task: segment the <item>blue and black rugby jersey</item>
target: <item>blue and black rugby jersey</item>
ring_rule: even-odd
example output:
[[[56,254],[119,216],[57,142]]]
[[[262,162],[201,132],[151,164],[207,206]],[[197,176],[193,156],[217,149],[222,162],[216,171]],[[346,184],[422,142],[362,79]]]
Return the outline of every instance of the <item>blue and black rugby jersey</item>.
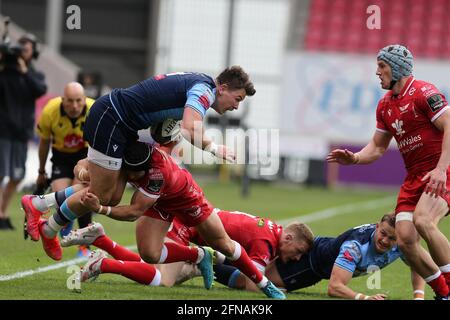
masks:
[[[396,245],[388,251],[381,254],[376,252],[373,238],[377,224],[367,224],[348,230],[342,234],[335,238],[325,237],[315,237],[314,246],[309,255],[311,268],[316,274],[325,279],[330,279],[332,269],[335,264],[340,267],[352,273],[354,277],[365,274],[370,266],[375,267],[382,268],[393,262],[399,257],[403,259],[403,255]]]
[[[180,120],[182,119],[184,108],[187,105],[198,111],[203,117],[207,109],[214,103],[216,86],[214,81],[210,76],[200,73],[180,72],[155,76],[142,81],[135,85],[124,89],[115,89],[111,92],[110,97],[111,102],[120,119],[131,129],[135,131],[148,128],[153,124],[163,121],[169,118]]]

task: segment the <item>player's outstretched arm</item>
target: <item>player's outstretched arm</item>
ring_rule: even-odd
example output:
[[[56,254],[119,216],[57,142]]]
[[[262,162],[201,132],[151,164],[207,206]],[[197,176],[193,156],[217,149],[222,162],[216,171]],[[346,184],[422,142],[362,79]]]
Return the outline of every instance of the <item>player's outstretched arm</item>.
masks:
[[[118,206],[114,207],[108,206],[101,206],[98,197],[94,194],[86,191],[83,195],[80,201],[83,206],[96,213],[105,215],[115,220],[124,221],[134,221],[145,213],[157,200],[146,196],[139,191],[136,191],[133,195],[130,205]]]
[[[235,161],[236,156],[233,151],[229,149],[224,145],[218,145],[214,143],[211,139],[204,134],[203,123],[203,119],[200,113],[194,109],[187,106],[184,111],[183,118],[181,125],[181,132],[184,138],[192,144],[197,147],[207,152],[209,152],[215,156],[232,162]]]
[[[385,294],[365,295],[361,293],[357,293],[347,286],[351,280],[353,275],[352,273],[340,267],[335,264],[333,268],[328,287],[328,295],[332,297],[336,297],[340,298],[360,300],[384,300],[388,297]]]
[[[362,164],[369,164],[379,159],[385,152],[389,146],[392,136],[391,134],[384,132],[376,131],[373,136],[371,140],[363,149],[358,152],[354,153],[346,149],[337,149],[333,150],[328,154],[326,158],[327,162],[332,163],[338,163],[343,165]]]

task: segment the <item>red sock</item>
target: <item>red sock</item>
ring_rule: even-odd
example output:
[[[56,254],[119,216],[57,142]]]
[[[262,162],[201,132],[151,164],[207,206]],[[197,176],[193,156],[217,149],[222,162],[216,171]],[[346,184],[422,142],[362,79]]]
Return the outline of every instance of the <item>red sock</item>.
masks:
[[[442,273],[439,277],[427,283],[431,286],[435,293],[441,296],[445,297],[449,295],[449,288],[447,284],[443,274]]]
[[[140,255],[118,244],[105,235],[97,238],[93,243],[93,245],[105,251],[111,255],[117,260],[130,261],[141,261]]]
[[[450,290],[450,272],[442,272],[443,277],[444,276],[446,283]]]
[[[148,264],[144,262],[126,261],[110,259],[106,258],[107,259],[103,259],[100,269],[102,273],[108,273],[119,274],[127,278],[135,281],[139,283],[147,285],[151,284],[155,277],[157,270],[153,265]],[[159,280],[155,285],[159,285]]]
[[[231,261],[231,258],[230,260],[232,265],[236,267],[250,279],[257,284],[260,283],[263,278],[263,274],[259,271],[251,260],[248,256],[247,252],[245,250],[239,243],[235,242],[235,245],[239,245],[240,247],[240,256],[235,261]]]
[[[169,263],[183,261],[188,261],[193,263],[197,263],[198,255],[198,247],[192,247],[181,245],[171,242],[167,242],[163,245],[167,248],[167,256],[160,263]]]

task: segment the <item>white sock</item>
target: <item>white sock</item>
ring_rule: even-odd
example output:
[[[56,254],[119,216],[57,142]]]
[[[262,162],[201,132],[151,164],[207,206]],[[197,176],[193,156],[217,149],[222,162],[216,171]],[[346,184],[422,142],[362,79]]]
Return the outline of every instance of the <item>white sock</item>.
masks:
[[[428,283],[436,279],[441,275],[441,271],[439,271],[434,274],[428,277],[424,278],[424,280]]]
[[[268,280],[264,275],[262,279],[259,283],[257,283],[258,288],[263,288],[267,285],[268,281]]]
[[[196,261],[196,265],[197,264],[204,258],[205,254],[205,252],[203,248],[199,247],[197,247],[198,253],[198,257]]]
[[[234,243],[235,247],[233,254],[231,257],[227,257],[232,261],[235,261],[239,259],[241,255],[241,245],[237,242],[233,240],[230,240]]]
[[[445,273],[449,273],[450,271],[450,264],[446,264],[448,265],[440,266],[439,268],[441,272]]]
[[[167,258],[168,254],[168,251],[166,246],[164,244],[161,252],[160,260],[159,258],[158,264],[161,264],[165,262]]]
[[[153,279],[149,285],[152,286],[159,286],[161,282],[161,273],[157,268],[156,271],[155,275]]]
[[[215,251],[216,259],[216,264],[223,264],[225,262],[226,256],[221,253],[217,251]]]
[[[55,208],[59,208],[59,206],[56,199],[56,192],[55,192],[45,195],[44,196],[46,202],[48,207],[50,208],[54,207]]]
[[[55,192],[41,196],[33,197],[32,202],[33,206],[38,210],[44,212],[48,211],[51,207],[58,207],[55,195],[56,193]]]

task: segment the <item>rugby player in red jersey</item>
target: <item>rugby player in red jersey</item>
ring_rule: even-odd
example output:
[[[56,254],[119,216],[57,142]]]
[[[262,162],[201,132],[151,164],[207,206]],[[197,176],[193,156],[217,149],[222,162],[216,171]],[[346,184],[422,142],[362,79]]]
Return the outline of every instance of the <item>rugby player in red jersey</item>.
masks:
[[[433,84],[415,79],[412,74],[413,56],[407,48],[401,45],[389,45],[380,50],[377,57],[377,69],[376,74],[380,79],[382,88],[389,90],[379,102],[376,113],[377,123],[375,132],[371,141],[361,150],[355,153],[348,150],[335,149],[327,157],[327,161],[347,165],[372,163],[381,157],[387,149],[392,138],[394,137],[404,160],[407,174],[398,194],[396,210],[396,234],[400,248],[413,269],[432,287],[436,294],[436,299],[448,299],[450,279],[450,247],[448,239],[438,228],[439,221],[448,214],[450,201],[450,176],[450,108],[445,98]],[[420,236],[424,239],[428,245],[429,253],[419,244]]]
[[[266,218],[258,217],[242,212],[213,209],[218,215],[228,235],[234,240],[239,242],[247,252],[254,265],[264,274],[268,263],[277,257],[284,262],[297,261],[311,249],[314,240],[312,232],[307,225],[298,222],[292,223],[285,228]],[[62,240],[62,246],[68,246],[81,244],[88,245],[94,245],[112,255],[115,259],[108,259],[104,253],[96,251],[83,269],[81,276],[82,281],[95,277],[102,273],[113,273],[122,275],[137,282],[148,285],[158,285],[171,286],[196,275],[194,264],[181,262],[155,266],[160,272],[160,281],[154,281],[155,268],[141,260],[139,255],[117,244],[107,237],[101,224],[95,223],[85,228],[75,230]],[[188,227],[175,218],[171,227],[165,239],[165,243],[175,242],[187,246],[191,243],[204,246],[206,243],[194,227]],[[225,262],[226,257],[216,251],[215,265],[214,267],[217,281],[234,288],[233,284],[241,274],[235,267],[229,265],[229,261]],[[248,278],[244,277],[244,281],[248,281],[248,285],[255,286]],[[240,278],[240,287],[245,285]]]
[[[100,205],[99,199],[92,193],[85,191],[81,198],[81,205],[100,214],[104,214],[115,220],[133,221],[137,219],[136,234],[139,253],[144,261],[150,263],[168,263],[180,261],[186,261],[197,263],[204,277],[205,286],[208,290],[213,283],[212,255],[211,251],[181,245],[174,243],[164,243],[164,238],[175,215],[185,225],[195,227],[210,246],[224,254],[239,269],[252,280],[268,297],[284,299],[285,295],[268,280],[256,267],[251,261],[243,247],[227,235],[219,218],[213,210],[212,206],[205,198],[203,192],[187,170],[180,168],[173,158],[163,151],[141,142],[136,142],[128,146],[124,159],[124,169],[135,173],[131,175],[127,174],[130,181],[137,189],[132,198],[131,205],[113,207]]]

